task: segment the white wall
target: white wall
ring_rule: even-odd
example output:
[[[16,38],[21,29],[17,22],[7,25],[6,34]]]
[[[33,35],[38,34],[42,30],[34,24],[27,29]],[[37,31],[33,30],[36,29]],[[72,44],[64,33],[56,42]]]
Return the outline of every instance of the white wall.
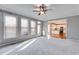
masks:
[[[47,38],[48,32],[48,22],[46,21],[44,21],[43,26],[43,36],[46,36]]]
[[[67,21],[68,31],[67,38],[70,39],[79,39],[79,16],[75,16],[67,18],[68,20]]]
[[[3,26],[2,23],[3,25],[3,21],[2,18],[3,20],[3,15],[1,11],[0,13],[0,42],[2,42],[3,38]]]

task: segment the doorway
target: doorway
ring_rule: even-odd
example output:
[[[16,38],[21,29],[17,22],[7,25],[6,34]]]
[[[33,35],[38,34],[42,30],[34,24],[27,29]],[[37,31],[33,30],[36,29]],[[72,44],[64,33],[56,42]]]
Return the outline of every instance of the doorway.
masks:
[[[61,19],[63,20],[56,20],[48,21],[48,36],[51,37],[57,38],[66,39],[67,37],[67,20],[65,19]]]

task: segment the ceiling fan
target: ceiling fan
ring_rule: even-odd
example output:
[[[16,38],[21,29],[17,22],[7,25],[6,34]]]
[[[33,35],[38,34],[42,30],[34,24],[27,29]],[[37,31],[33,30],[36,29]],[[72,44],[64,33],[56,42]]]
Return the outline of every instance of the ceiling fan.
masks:
[[[42,15],[46,14],[46,12],[51,10],[53,9],[48,9],[49,5],[43,4],[36,4],[38,5],[34,5],[34,9],[33,12],[38,12],[38,15]]]

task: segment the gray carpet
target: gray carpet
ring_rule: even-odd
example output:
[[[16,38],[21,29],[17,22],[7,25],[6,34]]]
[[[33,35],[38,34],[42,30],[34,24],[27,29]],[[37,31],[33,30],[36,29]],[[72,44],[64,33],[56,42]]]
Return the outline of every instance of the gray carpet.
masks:
[[[31,40],[28,44],[27,41],[17,44],[6,47],[1,48],[0,50],[0,54],[3,55],[78,55],[79,53],[79,41],[74,39],[65,39],[67,40],[61,39],[51,38],[47,39],[46,37],[41,37],[32,39]]]

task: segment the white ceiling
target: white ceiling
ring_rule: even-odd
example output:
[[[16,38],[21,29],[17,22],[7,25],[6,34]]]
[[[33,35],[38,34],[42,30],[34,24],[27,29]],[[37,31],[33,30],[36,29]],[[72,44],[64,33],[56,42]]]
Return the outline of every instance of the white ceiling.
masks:
[[[45,21],[53,19],[61,18],[66,17],[77,15],[79,15],[79,4],[52,4],[48,7],[54,10],[50,11],[48,11],[46,15],[40,15],[40,16],[35,12],[33,12],[33,4],[2,4],[1,3],[0,8],[6,10],[20,14],[30,17],[41,20]]]

